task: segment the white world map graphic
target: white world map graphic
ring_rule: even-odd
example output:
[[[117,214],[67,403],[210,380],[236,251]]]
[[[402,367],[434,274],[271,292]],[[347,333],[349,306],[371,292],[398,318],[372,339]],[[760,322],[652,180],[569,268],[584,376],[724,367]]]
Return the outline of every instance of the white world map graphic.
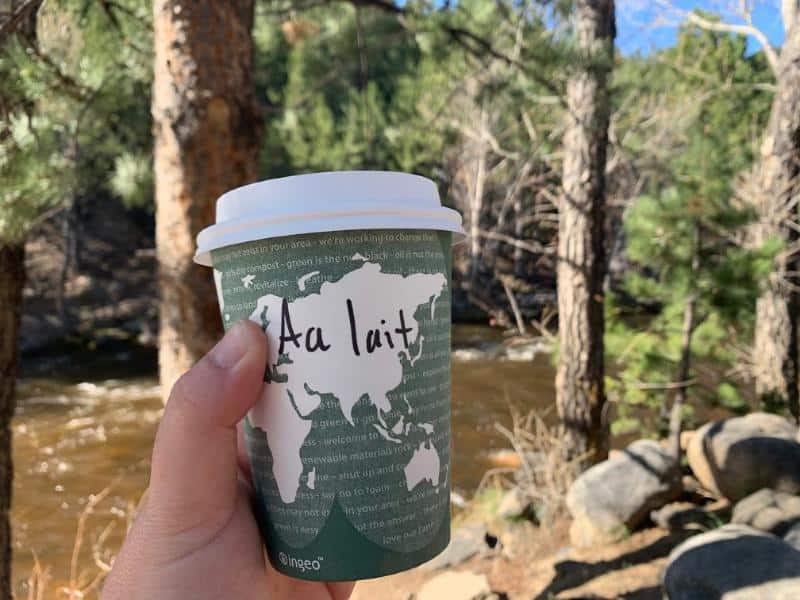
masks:
[[[303,468],[300,451],[311,431],[312,421],[307,417],[320,406],[321,394],[332,394],[337,400],[345,419],[353,426],[352,408],[366,394],[375,410],[377,421],[373,426],[388,443],[400,443],[411,427],[417,427],[429,437],[415,449],[404,471],[408,492],[425,480],[438,487],[441,461],[432,440],[433,426],[428,423],[386,425],[383,415],[391,411],[388,393],[400,385],[403,376],[402,355],[413,364],[422,352],[424,340],[414,315],[420,306],[429,304],[432,317],[436,302],[448,285],[445,275],[420,273],[407,275],[383,273],[380,264],[365,262],[335,282],[323,282],[318,291],[285,303],[282,297],[270,294],[259,299],[250,319],[261,325],[262,315],[267,314],[268,359],[270,366],[278,363],[282,334],[284,338],[284,352],[291,360],[278,366],[282,381],[273,381],[265,386],[260,400],[249,414],[250,424],[265,431],[273,460],[273,473],[282,502],[295,502],[300,485]],[[314,486],[314,476],[310,473],[306,483],[311,490]],[[290,314],[291,332],[286,329],[285,314]],[[291,334],[297,337],[288,343],[285,338]],[[417,348],[413,356],[406,346]]]

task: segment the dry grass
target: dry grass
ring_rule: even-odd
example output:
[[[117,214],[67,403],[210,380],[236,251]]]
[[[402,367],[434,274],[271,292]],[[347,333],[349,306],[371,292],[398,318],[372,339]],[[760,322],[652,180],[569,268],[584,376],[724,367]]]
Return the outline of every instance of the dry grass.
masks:
[[[50,579],[49,569],[42,567],[35,553],[33,555],[34,561],[34,565],[26,581],[27,589],[27,600],[45,600],[45,595]]]
[[[96,514],[99,506],[110,494],[114,484],[112,483],[100,492],[89,497],[87,503],[78,519],[70,562],[69,572],[65,578],[66,583],[52,588],[53,576],[49,567],[43,567],[34,552],[34,565],[26,581],[27,600],[84,600],[88,598],[98,597],[103,582],[110,570],[118,548],[110,548],[109,538],[119,524],[118,520],[109,521],[98,534],[89,539],[88,526],[90,518]],[[135,503],[129,502],[125,515],[126,532],[130,529],[135,511]]]
[[[479,490],[485,488],[491,481],[504,480],[504,488],[510,484],[519,488],[525,497],[534,506],[539,521],[543,523],[551,523],[567,516],[565,501],[567,492],[570,486],[580,473],[581,457],[567,459],[569,449],[567,441],[560,433],[557,427],[548,425],[543,414],[533,410],[525,416],[512,408],[512,425],[510,429],[496,423],[495,428],[507,438],[512,448],[519,458],[520,466],[516,468],[504,467],[492,469],[485,474]]]

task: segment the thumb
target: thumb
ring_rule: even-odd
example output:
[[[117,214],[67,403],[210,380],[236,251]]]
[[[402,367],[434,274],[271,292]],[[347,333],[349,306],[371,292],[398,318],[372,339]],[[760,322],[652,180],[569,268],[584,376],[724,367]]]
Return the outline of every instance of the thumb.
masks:
[[[221,526],[230,518],[236,503],[238,470],[237,465],[237,424],[257,400],[262,390],[266,351],[266,338],[257,325],[246,320],[236,324],[215,347],[188,372],[179,379],[173,388],[157,433],[153,453],[148,511],[162,523],[177,532],[200,526]]]

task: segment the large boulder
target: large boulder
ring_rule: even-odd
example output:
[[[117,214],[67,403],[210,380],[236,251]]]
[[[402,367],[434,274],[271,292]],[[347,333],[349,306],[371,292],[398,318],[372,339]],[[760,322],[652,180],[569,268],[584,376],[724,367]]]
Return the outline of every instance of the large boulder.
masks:
[[[573,519],[570,535],[573,546],[584,547],[615,541],[623,537],[647,518],[650,512],[675,499],[681,492],[681,480],[672,458],[662,446],[653,440],[640,440],[633,443],[613,458],[593,466],[578,477],[568,491],[566,502]]]
[[[733,510],[731,522],[747,525],[764,532],[772,533],[778,536],[783,536],[791,526],[800,521],[800,497],[770,489],[763,489],[746,497],[737,503]]]
[[[670,554],[664,576],[664,588],[669,600],[796,600],[800,595],[800,553],[779,538],[744,525],[728,524],[718,529],[692,537],[675,548]]]
[[[519,487],[514,487],[506,492],[503,496],[497,508],[496,515],[500,518],[506,519],[529,518],[533,520],[536,516],[531,501]]]
[[[783,540],[797,550],[800,551],[800,522],[795,522],[783,535]]]
[[[780,416],[764,413],[754,413],[749,415],[709,423],[698,429],[689,442],[686,453],[689,464],[697,479],[711,492],[735,502],[762,488],[770,488],[790,493],[800,493],[800,443],[796,442],[797,431],[795,427]]]

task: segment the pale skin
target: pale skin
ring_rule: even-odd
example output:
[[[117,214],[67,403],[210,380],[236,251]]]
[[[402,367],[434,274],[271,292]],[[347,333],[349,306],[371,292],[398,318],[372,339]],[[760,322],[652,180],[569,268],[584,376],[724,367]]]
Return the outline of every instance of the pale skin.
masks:
[[[264,557],[262,542],[250,505],[251,493],[249,463],[243,449],[241,432],[237,426],[258,397],[262,386],[266,351],[266,337],[254,323],[242,322],[234,326],[217,346],[177,382],[173,389],[157,434],[153,454],[149,493],[113,566],[102,593],[102,600],[240,599],[245,600],[346,600],[352,593],[353,583],[316,583],[289,578],[275,571]]]

